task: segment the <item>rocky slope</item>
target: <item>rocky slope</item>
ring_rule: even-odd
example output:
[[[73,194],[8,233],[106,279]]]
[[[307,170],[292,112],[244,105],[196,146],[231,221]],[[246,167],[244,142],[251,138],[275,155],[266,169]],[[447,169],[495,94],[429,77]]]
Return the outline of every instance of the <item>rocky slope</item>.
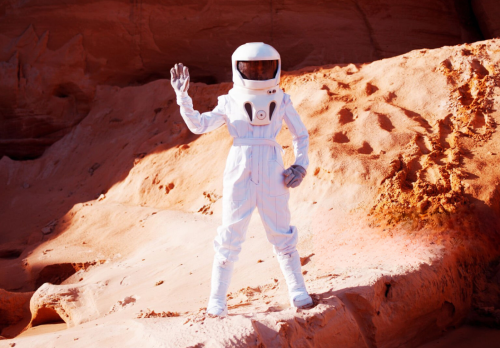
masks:
[[[471,3],[467,0],[379,1],[360,0],[324,2],[278,1],[255,1],[244,3],[235,10],[233,2],[193,1],[181,4],[165,1],[81,1],[74,3],[59,0],[31,1],[4,1],[0,6],[0,155],[17,159],[37,158],[51,144],[66,134],[87,115],[97,84],[125,86],[167,77],[171,65],[180,61],[190,66],[195,81],[211,83],[231,80],[229,58],[235,48],[246,42],[263,41],[274,45],[282,55],[285,70],[336,63],[363,63],[404,53],[416,48],[435,48],[499,36],[496,18],[500,7],[495,1],[476,0]]]
[[[498,264],[500,173],[497,166],[500,147],[497,125],[500,120],[500,39],[432,50],[424,49],[362,65],[352,64],[306,68],[284,75],[281,86],[288,92],[311,134],[311,168],[303,184],[292,192],[291,208],[294,225],[298,225],[306,282],[317,304],[312,310],[295,312],[288,307],[285,284],[257,216],[253,218],[229,295],[230,317],[223,319],[206,318],[203,314],[209,291],[210,264],[213,256],[211,242],[221,215],[222,173],[231,141],[225,128],[198,137],[189,132],[182,121],[168,79],[133,87],[97,86],[88,116],[36,160],[20,162],[3,157],[0,163],[0,218],[3,238],[0,253],[0,288],[8,291],[9,303],[1,304],[11,319],[1,322],[3,336],[16,338],[1,342],[19,347],[48,346],[269,346],[415,347],[468,320],[497,320],[500,314]],[[218,95],[226,93],[231,84],[207,85],[195,82],[189,90],[199,110],[212,109]],[[285,163],[293,162],[290,134],[285,127],[277,139],[285,147]],[[18,314],[29,309],[26,299],[35,290],[29,304],[31,316]]]

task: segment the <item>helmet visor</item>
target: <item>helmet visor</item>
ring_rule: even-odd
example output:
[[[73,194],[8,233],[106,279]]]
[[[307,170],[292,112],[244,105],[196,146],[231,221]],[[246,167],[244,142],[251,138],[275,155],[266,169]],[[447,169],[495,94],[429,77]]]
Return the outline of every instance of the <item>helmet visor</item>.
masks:
[[[237,68],[240,73],[244,79],[251,80],[269,80],[275,78],[278,68],[278,60],[262,60],[258,61],[237,61]]]

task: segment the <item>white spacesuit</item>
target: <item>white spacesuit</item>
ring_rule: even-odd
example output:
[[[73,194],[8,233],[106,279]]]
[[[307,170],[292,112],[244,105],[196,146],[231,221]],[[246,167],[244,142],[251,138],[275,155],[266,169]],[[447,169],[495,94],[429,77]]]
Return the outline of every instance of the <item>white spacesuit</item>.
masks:
[[[207,309],[208,314],[223,316],[227,314],[226,296],[234,266],[243,243],[252,213],[257,207],[269,240],[273,246],[287,283],[291,305],[300,308],[311,307],[313,302],[306,289],[301,270],[300,258],[296,248],[298,237],[296,226],[290,226],[289,188],[298,186],[305,175],[309,162],[308,157],[309,135],[290,99],[279,87],[281,64],[279,53],[272,47],[263,43],[248,43],[239,47],[232,56],[232,63],[234,87],[225,95],[218,97],[218,104],[213,111],[201,114],[193,109],[192,101],[187,92],[189,85],[188,68],[178,64],[171,70],[173,86],[176,92],[181,114],[189,129],[196,134],[206,133],[226,124],[230,134],[234,139],[227,159],[223,182],[223,219],[214,242],[215,254],[212,274],[211,293]],[[285,171],[281,154],[282,149],[275,139],[281,128],[283,119],[293,135],[295,164]]]

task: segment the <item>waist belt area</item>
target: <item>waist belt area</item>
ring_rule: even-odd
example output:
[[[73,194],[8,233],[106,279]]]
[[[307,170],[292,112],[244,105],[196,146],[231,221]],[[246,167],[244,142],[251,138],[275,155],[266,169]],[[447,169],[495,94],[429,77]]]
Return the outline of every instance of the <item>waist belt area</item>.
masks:
[[[233,146],[271,146],[279,149],[283,154],[283,150],[280,144],[273,139],[263,138],[234,138],[233,142]],[[260,149],[255,149],[258,153],[253,156],[251,160],[251,181],[256,184],[259,184],[259,167]]]
[[[260,146],[269,146],[278,147],[283,154],[283,150],[280,144],[273,139],[263,138],[234,138],[233,143],[234,146],[251,146],[255,145]]]

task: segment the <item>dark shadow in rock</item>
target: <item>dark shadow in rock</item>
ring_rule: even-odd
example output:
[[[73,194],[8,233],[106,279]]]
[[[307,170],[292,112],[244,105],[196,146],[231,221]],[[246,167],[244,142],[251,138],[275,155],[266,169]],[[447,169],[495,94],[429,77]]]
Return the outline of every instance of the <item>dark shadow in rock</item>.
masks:
[[[102,264],[106,261],[104,260],[94,260],[87,262],[71,263],[67,263],[55,264],[44,267],[38,274],[37,279],[35,283],[35,289],[38,289],[42,284],[47,283],[58,285],[60,284],[77,272],[81,270],[86,270],[91,267]]]
[[[40,272],[37,279],[35,283],[35,289],[38,289],[42,284],[47,283],[55,284],[57,285],[61,283],[72,275],[76,273],[76,270],[72,263],[62,263],[60,264],[55,264],[44,267]]]
[[[367,83],[365,87],[365,91],[368,96],[369,96],[378,91],[379,89],[378,87],[370,83]]]
[[[17,292],[10,292],[0,289],[0,336],[8,338],[13,338],[23,331],[25,327],[29,324],[31,318],[29,304],[30,306],[30,300],[33,294],[32,292],[21,293]]]
[[[274,328],[270,328],[262,323],[256,320],[252,320],[252,325],[254,329],[257,334],[257,346],[267,346],[271,347],[273,346],[277,347],[281,346],[281,341],[279,333]]]
[[[468,159],[473,159],[475,156],[470,149],[464,148],[466,147],[461,147],[460,150],[461,157],[462,156]]]
[[[482,112],[478,111],[476,111],[473,116],[471,122],[468,124],[471,126],[475,129],[481,128],[485,126],[486,125],[486,121],[484,116]]]
[[[471,67],[473,71],[477,74],[479,78],[483,78],[488,75],[489,75],[489,71],[481,64],[479,60],[475,59],[474,59],[471,64]]]
[[[359,327],[366,345],[369,348],[375,348],[377,347],[375,334],[377,330],[373,322],[373,316],[376,312],[368,300],[364,298],[360,293],[346,291],[339,295],[339,297],[344,303],[354,317]]]
[[[346,134],[342,132],[338,132],[333,135],[332,141],[338,143],[347,143],[350,141]]]
[[[443,120],[439,120],[437,124],[438,129],[439,141],[441,147],[446,148],[450,148],[451,146],[446,139],[452,132],[453,130],[453,126],[451,120],[450,120],[452,116],[453,115],[449,114]]]
[[[479,179],[480,177],[477,175],[467,171],[461,171],[462,175],[464,175],[464,179],[469,180]]]
[[[402,107],[391,103],[391,105],[392,105],[402,110],[406,116],[420,124],[421,126],[427,130],[432,133],[432,128],[426,119],[420,115],[420,114]]]
[[[335,93],[331,92],[330,88],[326,85],[323,85],[321,89],[321,90],[325,90],[326,91],[328,96],[331,97],[335,95]]]
[[[396,93],[394,92],[389,92],[384,98],[384,99],[387,103],[392,105],[392,103],[397,97]]]
[[[339,116],[339,123],[342,125],[355,121],[354,120],[353,114],[350,109],[346,108],[342,108],[339,112],[338,114]]]
[[[413,187],[413,183],[417,181],[417,172],[418,172],[422,169],[422,165],[421,164],[418,160],[415,160],[408,164],[410,164],[410,165],[406,178],[405,182],[408,186],[408,188],[412,189]]]
[[[5,250],[0,250],[0,259],[16,259],[20,257],[23,251],[22,249],[3,249]]]
[[[46,308],[40,308],[37,312],[37,316],[32,320],[31,325],[33,327],[44,324],[55,323],[64,323],[64,321],[60,316],[54,309],[45,307]]]
[[[373,151],[373,149],[368,142],[364,141],[362,147],[358,149],[357,148],[358,153],[363,154],[367,154],[367,155],[372,153]]]
[[[400,107],[404,112],[406,116],[410,117],[412,119],[417,122],[423,127],[427,129],[431,129],[431,127],[427,120],[420,115],[420,114],[410,110]]]
[[[422,154],[428,154],[431,152],[431,148],[430,150],[425,143],[425,138],[421,135],[419,134],[416,138],[416,143],[420,150]]]
[[[388,116],[384,114],[375,112],[378,118],[379,127],[389,132],[393,132],[391,131],[395,128],[392,123]]]

